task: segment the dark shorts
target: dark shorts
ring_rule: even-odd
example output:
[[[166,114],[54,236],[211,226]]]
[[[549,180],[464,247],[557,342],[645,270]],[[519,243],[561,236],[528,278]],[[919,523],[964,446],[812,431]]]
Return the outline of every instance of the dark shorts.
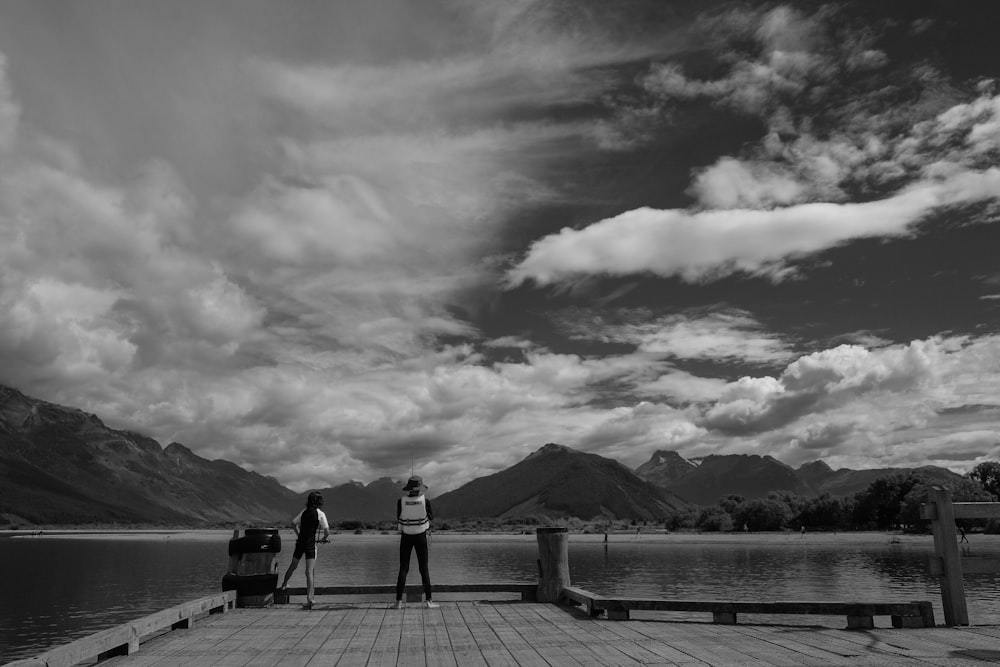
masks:
[[[301,559],[304,555],[307,560],[316,558],[317,553],[315,544],[308,546],[296,544],[293,554],[293,559]]]

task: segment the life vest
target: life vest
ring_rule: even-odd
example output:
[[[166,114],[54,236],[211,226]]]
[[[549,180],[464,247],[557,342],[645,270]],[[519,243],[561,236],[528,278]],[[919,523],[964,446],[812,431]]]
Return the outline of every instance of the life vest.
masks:
[[[414,496],[407,495],[401,498],[401,509],[398,522],[403,533],[410,534],[421,534],[429,529],[430,523],[427,513],[424,495]]]

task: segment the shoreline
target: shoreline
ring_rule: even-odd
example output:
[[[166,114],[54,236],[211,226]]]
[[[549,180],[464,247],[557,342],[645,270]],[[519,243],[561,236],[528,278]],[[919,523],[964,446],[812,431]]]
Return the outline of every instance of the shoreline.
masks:
[[[609,532],[605,541],[605,533],[570,532],[570,538],[574,543],[631,545],[650,544],[734,544],[757,545],[769,544],[828,545],[889,545],[924,544],[934,541],[931,534],[909,534],[887,531],[827,532],[800,533],[796,531],[743,533],[681,532],[667,532],[659,530],[647,532]],[[163,540],[228,541],[233,535],[232,528],[186,529],[96,529],[88,528],[33,531],[14,531],[0,530],[0,539],[84,539]],[[535,542],[535,533],[498,532],[433,531],[431,540],[446,542],[487,542],[496,541]],[[367,531],[360,533],[342,531],[331,533],[330,543],[358,541],[378,541],[397,538],[397,533],[390,531]],[[972,534],[969,539],[980,544],[1000,544],[1000,535]],[[294,535],[290,529],[280,528],[281,541],[294,542]]]

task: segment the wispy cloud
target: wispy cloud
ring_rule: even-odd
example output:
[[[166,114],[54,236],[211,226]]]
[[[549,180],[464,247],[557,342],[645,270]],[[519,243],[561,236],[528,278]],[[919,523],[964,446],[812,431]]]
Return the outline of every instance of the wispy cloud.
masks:
[[[536,240],[508,274],[508,283],[546,285],[590,275],[620,276],[646,272],[693,281],[711,280],[737,272],[783,278],[793,271],[795,260],[858,238],[910,235],[913,225],[938,209],[997,200],[998,173],[990,157],[998,151],[1000,97],[992,96],[993,83],[980,82],[977,99],[962,101],[957,93],[941,93],[940,76],[925,65],[902,70],[875,47],[878,25],[846,31],[851,24],[835,10],[821,10],[811,16],[782,6],[771,10],[729,11],[703,23],[726,74],[716,79],[692,79],[675,63],[654,64],[642,80],[647,115],[669,121],[675,106],[700,99],[763,119],[767,132],[740,155],[725,156],[694,172],[689,191],[697,204],[687,209],[639,208]],[[892,77],[899,74],[926,91],[923,104],[901,106],[888,103],[901,87]],[[862,202],[851,194],[867,192]],[[872,74],[858,78],[859,69]]]
[[[645,311],[622,311],[607,319],[600,315],[578,316],[564,319],[561,326],[571,338],[631,344],[635,346],[636,352],[652,358],[691,360],[735,361],[762,364],[771,364],[788,360],[792,354],[788,344],[779,336],[769,332],[748,313],[720,308],[711,311],[656,317]]]

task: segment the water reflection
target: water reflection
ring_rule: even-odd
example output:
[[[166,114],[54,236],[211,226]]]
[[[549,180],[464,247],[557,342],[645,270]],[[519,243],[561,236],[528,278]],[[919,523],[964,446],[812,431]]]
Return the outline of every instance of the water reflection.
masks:
[[[932,552],[931,544],[901,547],[895,545],[777,544],[679,544],[651,543],[571,545],[570,561],[571,577],[575,585],[603,594],[688,599],[775,600],[930,600],[934,605],[937,619],[943,623],[939,581],[929,574],[927,561]],[[971,619],[977,624],[1000,624],[1000,574],[966,575],[964,579]]]

